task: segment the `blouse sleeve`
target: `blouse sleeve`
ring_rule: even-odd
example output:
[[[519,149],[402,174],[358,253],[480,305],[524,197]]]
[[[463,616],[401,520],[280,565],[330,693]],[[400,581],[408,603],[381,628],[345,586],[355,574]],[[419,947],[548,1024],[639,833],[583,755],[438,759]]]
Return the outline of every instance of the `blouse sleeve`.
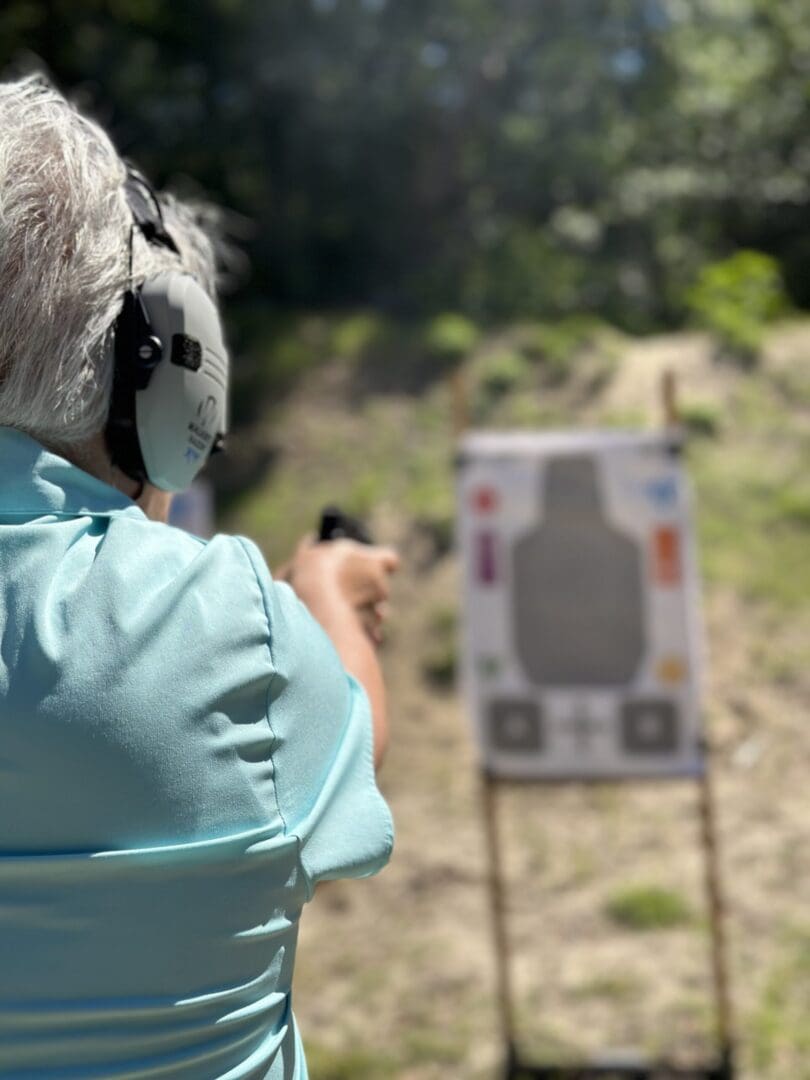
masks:
[[[273,581],[260,554],[250,541],[241,540],[255,571],[264,598],[270,633],[269,643],[274,672],[268,696],[267,717],[273,738],[272,758],[277,805],[286,831],[298,838],[302,867],[311,893],[317,881],[345,877],[364,877],[375,873],[387,863],[394,842],[391,814],[377,787],[373,759],[373,733],[369,701],[363,688],[344,668],[328,636],[287,584]]]

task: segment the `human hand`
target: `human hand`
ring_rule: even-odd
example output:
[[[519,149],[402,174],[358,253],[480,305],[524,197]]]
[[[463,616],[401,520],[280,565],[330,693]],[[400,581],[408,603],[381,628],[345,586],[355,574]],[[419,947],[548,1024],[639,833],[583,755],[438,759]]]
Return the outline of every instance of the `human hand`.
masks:
[[[390,575],[398,569],[400,560],[393,548],[363,544],[347,539],[316,543],[312,536],[306,536],[299,543],[294,556],[275,573],[291,585],[299,597],[322,623],[332,623],[332,614],[336,605],[350,608],[373,643],[379,646],[383,637],[383,625],[388,612],[387,602],[390,590]]]

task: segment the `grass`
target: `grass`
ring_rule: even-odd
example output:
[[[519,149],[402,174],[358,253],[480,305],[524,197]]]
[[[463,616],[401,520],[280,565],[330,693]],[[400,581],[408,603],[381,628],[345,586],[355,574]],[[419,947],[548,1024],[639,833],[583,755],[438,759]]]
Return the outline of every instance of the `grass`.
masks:
[[[489,418],[494,407],[503,399],[518,392],[525,382],[530,369],[525,356],[518,350],[503,348],[486,355],[476,372],[475,400],[473,406],[473,416],[476,424],[483,423]]]
[[[771,684],[784,688],[798,687],[807,669],[806,649],[803,641],[786,641],[775,632],[774,637],[764,637],[756,643],[751,652],[752,663]]]
[[[810,559],[806,558],[810,534],[810,485],[805,464],[810,453],[810,439],[802,422],[800,409],[790,411],[768,378],[754,373],[740,377],[728,424],[721,437],[693,443],[688,457],[697,492],[698,527],[703,570],[709,581],[732,586],[740,595],[783,611],[796,611],[810,592]]]
[[[695,920],[690,906],[680,893],[674,890],[655,885],[640,884],[623,888],[609,897],[605,905],[605,912],[613,922],[625,929],[636,931],[646,931],[666,929],[689,925]]]
[[[344,1049],[329,1048],[322,1044],[305,1039],[305,1051],[309,1073],[312,1080],[389,1080],[400,1075],[398,1063],[394,1058],[354,1048]]]
[[[479,330],[471,320],[461,314],[453,312],[446,312],[436,316],[426,324],[424,331],[424,348],[435,364],[442,368],[446,368],[458,363],[471,353],[479,339]]]
[[[441,689],[448,689],[454,684],[457,670],[457,628],[458,616],[455,607],[439,607],[430,616],[427,635],[428,649],[422,661],[422,672],[427,681],[435,687]]]
[[[810,364],[807,357],[804,357],[789,365],[770,373],[771,382],[784,401],[791,407],[800,406],[810,406]]]
[[[689,433],[696,436],[715,437],[722,431],[722,416],[719,407],[707,402],[693,401],[684,403],[679,406],[678,413],[680,421]]]
[[[702,570],[709,582],[733,587],[744,598],[784,611],[796,611],[810,591],[810,560],[806,556],[810,530],[810,482],[806,470],[810,438],[801,416],[805,380],[792,368],[770,373],[766,368],[739,374],[731,405],[722,416],[717,405],[697,400],[683,404],[684,425],[697,437],[689,446],[689,467],[695,482]],[[342,430],[333,431],[327,422],[319,436],[307,433],[309,460],[276,471],[266,488],[246,495],[234,510],[235,525],[262,541],[273,559],[282,560],[301,533],[314,527],[322,504],[335,501],[357,516],[366,517],[386,501],[433,538],[437,558],[449,552],[452,544],[455,508],[451,461],[453,442],[446,388],[439,384],[396,404],[385,395],[370,397]],[[474,410],[485,423],[509,426],[570,426],[579,390],[589,382],[606,330],[585,320],[521,327],[487,341],[457,316],[434,319],[428,335],[432,347],[458,358],[475,343],[476,355],[468,364]],[[284,327],[273,341],[273,362],[286,358],[291,369],[310,366],[328,334],[325,321],[310,317]],[[382,321],[369,312],[344,318],[332,331],[334,348],[349,357],[363,351],[382,334]],[[619,410],[602,418],[609,425],[640,426],[644,418],[634,411]],[[547,394],[537,389],[533,364],[545,379],[552,370],[555,388]]]
[[[462,1035],[452,1032],[442,1032],[424,1029],[411,1031],[405,1034],[403,1050],[405,1059],[412,1065],[423,1064],[445,1065],[451,1068],[465,1058],[466,1048]]]
[[[521,337],[527,355],[536,362],[545,380],[552,384],[564,383],[575,374],[586,352],[599,353],[605,366],[610,370],[614,365],[615,357],[610,340],[612,330],[598,319],[585,315],[574,315],[553,323],[538,323],[522,328]]]
[[[810,511],[810,497],[803,488],[806,482],[799,474],[798,450],[781,454],[777,444],[768,448],[755,443],[739,446],[734,452],[706,453],[696,450],[691,456],[698,497],[698,527],[703,570],[710,581],[730,585],[746,598],[765,602],[784,610],[800,608],[810,591],[810,562],[807,558]]]
[[[757,1075],[764,1075],[766,1071],[778,1067],[781,1075],[789,1075],[796,1080],[808,1080],[810,1076],[810,938],[810,926],[789,929],[783,936],[779,958],[770,970],[760,994],[758,1003],[748,1023],[751,1060]]]
[[[806,682],[806,632],[797,622],[810,591],[810,485],[806,473],[810,436],[802,410],[810,399],[810,381],[797,366],[776,374],[764,364],[755,370],[724,373],[734,398],[724,410],[700,399],[686,403],[683,416],[690,431],[689,470],[694,481],[702,565],[710,590],[719,585],[756,604],[757,626],[773,628],[749,650],[751,665],[761,683],[796,690]],[[441,383],[425,387],[420,394],[373,395],[352,404],[350,416],[317,415],[318,425],[302,424],[300,441],[282,455],[269,483],[240,500],[229,526],[258,537],[273,560],[282,558],[299,534],[314,525],[320,505],[332,500],[365,517],[383,503],[405,537],[416,524],[435,533],[437,557],[450,551],[455,513],[449,402]],[[487,425],[569,427],[590,418],[582,392],[593,345],[575,346],[569,360],[564,346],[553,377],[544,358],[531,356],[515,329],[514,335],[478,340],[468,369],[472,388],[480,372],[487,397]],[[802,928],[771,942],[755,1000],[740,1024],[751,1076],[810,1080],[810,929]],[[377,1049],[327,1045],[338,1030],[323,1031],[307,1046],[313,1080],[379,1080],[426,1072],[434,1063],[452,1077],[464,1055],[465,1034],[456,1023],[424,1032],[418,1019],[410,1018],[377,1040]],[[630,935],[683,928],[698,946],[702,923],[681,891],[639,881],[608,895],[603,910],[612,923],[625,929],[627,949],[649,948]],[[455,611],[426,596],[420,626],[424,629],[416,671],[446,693],[455,669]],[[586,1013],[614,1006],[628,1014],[646,1009],[646,987],[619,972],[586,970],[571,995]],[[345,359],[376,349],[382,328],[360,318],[339,328],[337,350]],[[590,887],[598,878],[602,860],[576,847],[566,853],[567,883]],[[568,1042],[551,1028],[541,1027],[535,1038],[536,1057],[579,1057],[575,1036]],[[683,998],[667,1015],[686,1035],[704,1027],[701,1003]],[[531,840],[529,867],[537,875],[557,866],[554,842],[539,835]],[[616,403],[609,422],[636,427],[650,418]],[[377,989],[352,975],[351,987],[372,1016]],[[797,839],[779,849],[784,864],[800,873],[802,848]],[[504,359],[512,348],[527,359],[527,366]],[[594,789],[600,799],[616,799],[615,789]],[[529,1029],[541,1020],[540,1005],[524,1025]],[[597,807],[610,823],[610,805]],[[298,428],[280,437],[296,440]],[[447,767],[437,752],[435,767]]]
[[[572,990],[572,995],[575,999],[588,1000],[592,999],[628,1003],[639,998],[643,994],[644,984],[640,979],[628,974],[615,973],[608,973],[596,974],[578,984]]]

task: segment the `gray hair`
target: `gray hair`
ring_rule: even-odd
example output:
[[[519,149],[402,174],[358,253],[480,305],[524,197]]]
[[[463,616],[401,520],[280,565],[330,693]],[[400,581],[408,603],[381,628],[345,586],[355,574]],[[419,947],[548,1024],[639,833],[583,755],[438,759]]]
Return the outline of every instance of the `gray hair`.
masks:
[[[0,84],[0,425],[14,427],[55,448],[71,448],[102,432],[107,419],[113,372],[112,330],[130,280],[130,240],[132,220],[124,192],[125,166],[104,130],[82,115],[39,75]],[[181,255],[148,243],[136,229],[132,239],[132,279],[135,283],[164,270],[182,270],[193,275],[213,298],[215,294],[214,248],[200,226],[194,209],[169,196],[160,196],[164,219]]]

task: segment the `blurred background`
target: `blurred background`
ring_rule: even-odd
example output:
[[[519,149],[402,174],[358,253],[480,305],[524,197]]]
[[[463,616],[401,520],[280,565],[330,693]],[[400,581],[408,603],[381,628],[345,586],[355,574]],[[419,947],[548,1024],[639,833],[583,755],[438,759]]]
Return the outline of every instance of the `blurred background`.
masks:
[[[454,548],[452,373],[461,373],[473,424],[495,427],[656,426],[660,373],[676,371],[696,491],[710,663],[706,713],[714,746],[741,1059],[745,1078],[810,1078],[810,809],[807,791],[810,611],[810,13],[806,0],[408,0],[5,0],[0,11],[0,66],[6,77],[42,68],[160,185],[217,206],[225,247],[224,309],[236,363],[231,452],[214,473],[219,528],[250,534],[276,564],[330,501],[366,518],[378,538],[399,544],[405,557],[384,657],[392,693],[393,745],[380,781],[398,820],[398,848],[390,868],[375,881],[324,886],[304,920],[295,996],[315,1080],[491,1078],[500,1063],[476,757],[456,688],[458,583]],[[519,1022],[528,1054],[565,1060],[608,1046],[633,1046],[690,1060],[709,1052],[712,1020],[695,792],[675,785],[510,790],[505,802],[506,850]]]

